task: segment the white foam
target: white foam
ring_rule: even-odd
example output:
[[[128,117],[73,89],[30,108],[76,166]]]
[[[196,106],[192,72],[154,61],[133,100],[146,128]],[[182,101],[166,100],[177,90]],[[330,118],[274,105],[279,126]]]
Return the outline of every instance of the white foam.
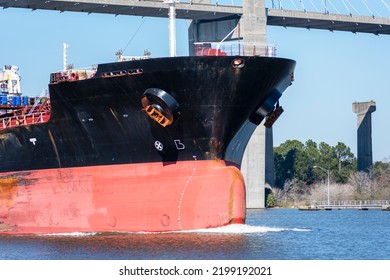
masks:
[[[39,234],[36,235],[40,236],[68,236],[77,237],[92,236],[98,234],[95,232],[72,232],[68,233],[55,233]]]
[[[158,234],[181,233],[205,233],[228,234],[248,234],[259,233],[278,232],[291,231],[304,232],[311,231],[310,229],[300,228],[280,228],[274,227],[256,226],[244,224],[233,224],[229,225],[215,228],[200,229],[194,230],[175,231],[159,232],[122,232],[122,234]],[[70,233],[59,233],[37,234],[40,236],[67,236],[78,237],[93,236],[99,234],[96,232],[72,232]]]
[[[240,234],[261,233],[273,232],[294,231],[310,231],[310,229],[290,228],[281,228],[271,227],[259,226],[255,226],[244,224],[233,224],[225,226],[221,227],[215,228],[202,229],[190,231],[188,232],[209,233],[213,233]]]
[[[274,227],[256,226],[245,224],[233,224],[229,225],[215,228],[200,229],[192,230],[172,231],[158,232],[139,232],[127,233],[130,234],[157,234],[184,233],[182,234],[191,233],[205,233],[228,234],[248,234],[259,233],[278,232],[291,231],[304,232],[311,231],[310,229],[300,228],[280,228]]]

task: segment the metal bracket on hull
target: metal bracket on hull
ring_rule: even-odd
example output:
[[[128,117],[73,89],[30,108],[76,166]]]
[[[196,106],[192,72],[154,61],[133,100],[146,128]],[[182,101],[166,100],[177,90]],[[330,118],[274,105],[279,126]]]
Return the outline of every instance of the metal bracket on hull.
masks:
[[[180,114],[180,107],[177,101],[168,93],[163,90],[156,88],[148,88],[144,93],[141,99],[143,110],[150,118],[164,127],[165,127],[173,123],[173,122]]]
[[[266,120],[264,124],[265,127],[269,128],[273,127],[272,126],[284,111],[281,105],[280,107],[278,103],[276,107],[271,113],[270,113]]]
[[[277,100],[281,97],[282,93],[277,90],[273,90],[268,97],[258,108],[251,116],[250,119],[251,122],[257,125],[259,125],[265,117],[269,116],[275,109],[275,104],[279,101]]]
[[[164,127],[165,127],[171,123],[172,122],[159,111],[159,108],[156,108],[152,105],[148,105],[144,110],[148,115],[149,117]]]

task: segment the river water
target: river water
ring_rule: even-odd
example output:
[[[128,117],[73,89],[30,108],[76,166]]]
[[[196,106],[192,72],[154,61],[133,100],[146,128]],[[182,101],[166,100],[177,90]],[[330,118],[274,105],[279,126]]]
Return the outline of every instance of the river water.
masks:
[[[233,225],[216,229],[187,232],[161,233],[113,234],[86,234],[76,233],[64,235],[34,235],[16,236],[0,235],[0,259],[5,260],[155,260],[288,260],[390,260],[390,211],[370,210],[366,211],[354,210],[308,211],[301,211],[294,209],[247,210],[247,223],[243,225]]]

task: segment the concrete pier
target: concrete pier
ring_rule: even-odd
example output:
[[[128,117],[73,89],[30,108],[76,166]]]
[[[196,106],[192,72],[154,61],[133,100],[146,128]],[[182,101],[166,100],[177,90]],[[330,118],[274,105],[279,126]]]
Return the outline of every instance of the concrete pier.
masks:
[[[255,131],[247,146],[244,156],[241,169],[245,179],[246,187],[246,200],[247,208],[265,208],[265,187],[267,183],[273,186],[274,175],[273,156],[273,145],[272,128],[269,129],[260,124]],[[243,2],[243,15],[240,21],[241,29],[241,34],[243,38],[245,47],[244,46],[245,55],[251,55],[255,49],[263,55],[265,54],[266,40],[266,16],[265,1],[251,0],[247,0]]]
[[[245,151],[241,167],[246,186],[246,204],[247,208],[265,208],[265,203],[266,199],[265,194],[265,188],[267,185],[272,186],[274,185],[274,172],[273,149],[273,135],[272,128],[263,127],[263,123],[258,126],[250,140]]]
[[[376,111],[376,104],[373,100],[369,102],[353,102],[352,107],[353,112],[357,114],[357,129],[358,127],[357,136],[357,157],[358,165],[357,167],[358,171],[368,171],[373,164],[372,143],[372,125],[371,114]]]
[[[243,14],[240,21],[240,32],[244,42],[244,55],[265,55],[266,39],[266,26],[267,20],[266,16],[265,1],[253,0],[243,0]]]

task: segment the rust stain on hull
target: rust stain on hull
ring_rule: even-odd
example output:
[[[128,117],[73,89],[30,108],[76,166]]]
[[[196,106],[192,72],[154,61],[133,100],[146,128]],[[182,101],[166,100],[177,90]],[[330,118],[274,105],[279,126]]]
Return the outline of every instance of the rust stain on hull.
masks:
[[[0,223],[0,232],[6,232],[10,230],[10,226],[6,224],[3,224],[1,221]]]
[[[20,180],[18,178],[10,177],[6,177],[4,178],[0,178],[0,232],[7,232],[11,231],[14,226],[8,223],[4,222],[8,217],[9,210],[13,207],[15,199],[16,199],[18,191],[18,184]]]
[[[8,207],[12,205],[17,193],[18,181],[19,183],[20,179],[12,177],[8,177],[4,178],[0,178],[0,207],[4,206],[8,206]]]

